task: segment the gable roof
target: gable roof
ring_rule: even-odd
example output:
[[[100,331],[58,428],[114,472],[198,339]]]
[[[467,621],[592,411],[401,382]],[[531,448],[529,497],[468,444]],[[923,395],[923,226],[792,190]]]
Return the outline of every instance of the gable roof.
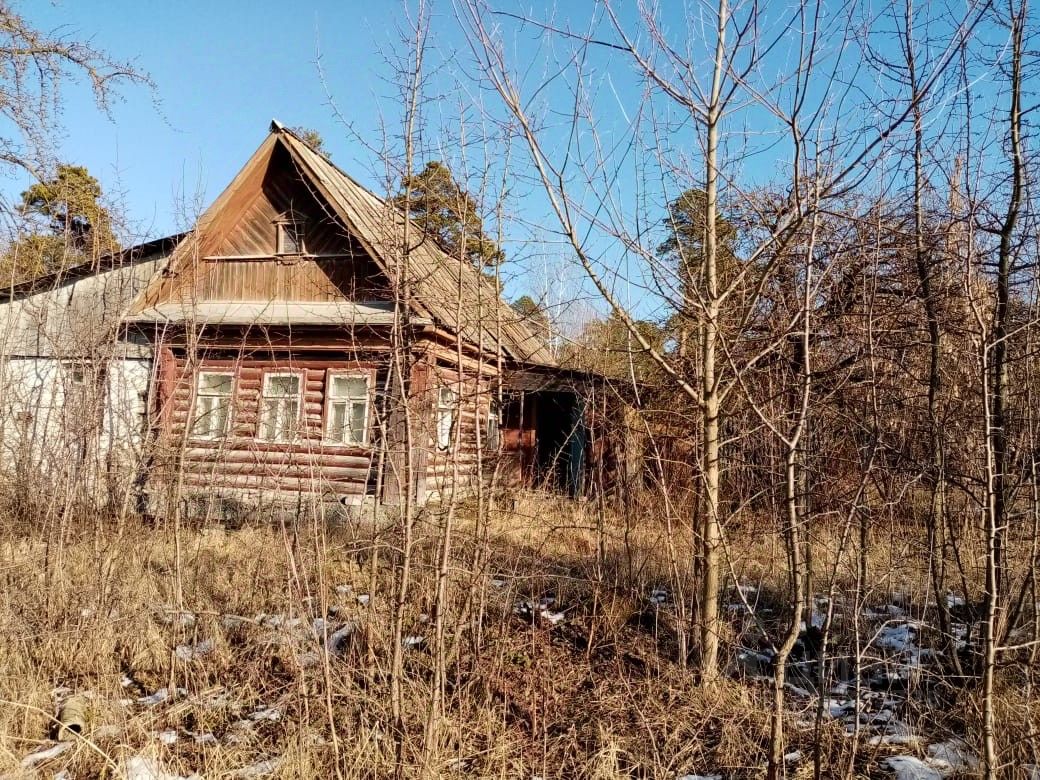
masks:
[[[499,346],[505,359],[521,364],[552,366],[557,364],[544,343],[533,334],[521,316],[499,296],[493,283],[473,266],[447,255],[393,204],[371,192],[277,121],[272,121],[270,133],[216,201],[200,217],[195,231],[181,242],[170,261],[169,268],[174,275],[181,264],[189,264],[202,245],[213,246],[228,225],[221,215],[241,192],[260,179],[277,146],[284,147],[302,180],[364,249],[388,279],[408,284],[411,306],[417,315],[416,322],[432,323],[462,336],[467,342],[487,352],[496,352]],[[159,289],[150,289],[134,309],[140,314],[163,302]],[[401,246],[407,228],[408,252]]]
[[[473,344],[493,351],[499,344],[507,357],[521,363],[555,365],[555,361],[546,346],[530,330],[521,316],[502,299],[491,282],[470,264],[448,256],[413,222],[409,222],[409,235],[417,238],[406,254],[399,245],[405,233],[406,217],[399,208],[371,192],[276,120],[271,124],[271,133],[286,146],[303,175],[317,187],[348,229],[365,247],[389,278],[395,279],[405,271],[419,312],[461,335]]]

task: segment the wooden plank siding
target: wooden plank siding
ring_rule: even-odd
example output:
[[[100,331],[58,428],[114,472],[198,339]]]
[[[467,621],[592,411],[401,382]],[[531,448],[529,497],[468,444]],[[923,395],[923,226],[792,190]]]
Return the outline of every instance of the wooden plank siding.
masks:
[[[262,179],[251,192],[240,191],[235,201],[240,211],[229,225],[224,219],[217,237],[202,241],[192,262],[183,267],[177,283],[151,299],[155,303],[176,300],[200,302],[211,301],[385,301],[391,299],[388,282],[379,267],[327,208],[323,207],[296,170],[287,150],[279,144],[273,150]],[[277,220],[288,212],[302,221],[305,253],[297,255],[277,255]]]
[[[318,259],[304,257],[262,260],[244,259],[206,258],[201,262],[203,269],[195,295],[195,301],[281,301],[304,302],[367,301],[388,300],[385,287],[379,279],[365,274],[365,265],[374,273],[369,260],[362,256],[343,255],[335,259],[326,258]]]

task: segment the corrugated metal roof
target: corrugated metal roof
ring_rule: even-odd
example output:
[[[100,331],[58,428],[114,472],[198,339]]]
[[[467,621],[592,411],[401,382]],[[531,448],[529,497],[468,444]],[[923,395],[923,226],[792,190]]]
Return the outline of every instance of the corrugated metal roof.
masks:
[[[403,272],[419,308],[437,322],[458,333],[472,343],[493,352],[499,343],[506,357],[518,362],[553,366],[555,361],[545,344],[532,333],[519,315],[498,294],[493,284],[471,265],[448,256],[413,223],[407,223],[410,245],[407,252],[402,247],[406,231],[406,218],[399,209],[365,188],[279,123],[272,122],[272,131],[286,146],[304,174],[314,181],[347,226],[366,247],[390,278],[398,279]]]
[[[189,322],[230,325],[274,325],[278,324],[301,325],[392,325],[395,319],[394,304],[379,302],[372,303],[340,302],[293,302],[274,300],[270,301],[241,301],[169,302],[148,308],[127,318],[129,322],[152,323]],[[429,322],[417,322],[413,319],[414,324],[429,324]]]

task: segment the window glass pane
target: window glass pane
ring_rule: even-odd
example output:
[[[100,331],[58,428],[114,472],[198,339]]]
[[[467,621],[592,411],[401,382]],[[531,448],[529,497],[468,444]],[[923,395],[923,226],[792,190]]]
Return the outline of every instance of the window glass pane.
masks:
[[[227,428],[228,412],[228,407],[227,402],[219,402],[214,403],[209,415],[209,429],[210,435],[221,435],[225,433]]]
[[[192,434],[202,437],[218,437],[227,434],[230,415],[230,402],[233,386],[233,375],[213,372],[200,372],[198,378],[198,391],[196,400],[195,419],[192,425]]]
[[[284,254],[294,254],[300,252],[300,246],[298,226],[292,223],[283,223],[279,225],[279,245],[278,252]]]
[[[289,441],[295,438],[300,426],[299,415],[301,404],[300,393],[302,382],[299,374],[274,374],[265,377],[263,398],[261,408],[261,417],[260,434],[262,438],[274,441]]]
[[[295,434],[299,415],[299,402],[295,399],[284,401],[285,413],[285,418],[283,428],[288,437]]]
[[[363,403],[354,403],[351,407],[350,432],[350,440],[355,443],[363,443],[365,436],[365,424],[366,420],[367,404]]]
[[[277,438],[277,433],[279,429],[278,414],[277,414],[279,405],[277,401],[272,399],[265,399],[263,403],[261,434],[264,439],[272,440]]]
[[[286,397],[296,395],[299,391],[300,377],[297,375],[269,375],[267,378],[267,386],[265,391],[265,395],[271,397]]]
[[[499,449],[501,444],[500,419],[500,410],[496,404],[492,404],[489,409],[488,425],[487,429],[486,446],[488,449],[494,451]]]
[[[332,378],[332,384],[330,390],[331,396],[335,398],[359,398],[367,395],[367,383],[365,377],[334,375]]]
[[[200,374],[199,385],[199,389],[200,393],[224,395],[231,395],[233,376],[229,374],[223,374],[204,372]]]
[[[454,408],[456,397],[454,392],[448,388],[440,388],[437,418],[437,444],[439,449],[446,450],[450,446],[455,415]]]
[[[347,441],[347,404],[344,402],[334,402],[330,408],[328,429],[327,433],[329,440],[339,443],[343,443]]]

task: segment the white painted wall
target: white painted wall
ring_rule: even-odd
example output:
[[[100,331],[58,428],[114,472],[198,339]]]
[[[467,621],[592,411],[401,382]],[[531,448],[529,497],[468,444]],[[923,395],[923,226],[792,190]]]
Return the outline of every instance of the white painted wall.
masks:
[[[117,473],[128,478],[139,469],[144,453],[151,360],[136,358],[113,358],[94,362],[61,360],[49,357],[12,357],[0,363],[0,468],[6,470],[19,469],[87,480],[112,477]]]
[[[23,487],[36,476],[43,480],[75,485],[129,484],[138,476],[144,455],[148,395],[152,369],[151,347],[139,337],[126,336],[121,325],[130,307],[151,278],[165,266],[166,256],[154,256],[78,278],[60,281],[39,292],[0,302],[0,472],[20,472]]]

